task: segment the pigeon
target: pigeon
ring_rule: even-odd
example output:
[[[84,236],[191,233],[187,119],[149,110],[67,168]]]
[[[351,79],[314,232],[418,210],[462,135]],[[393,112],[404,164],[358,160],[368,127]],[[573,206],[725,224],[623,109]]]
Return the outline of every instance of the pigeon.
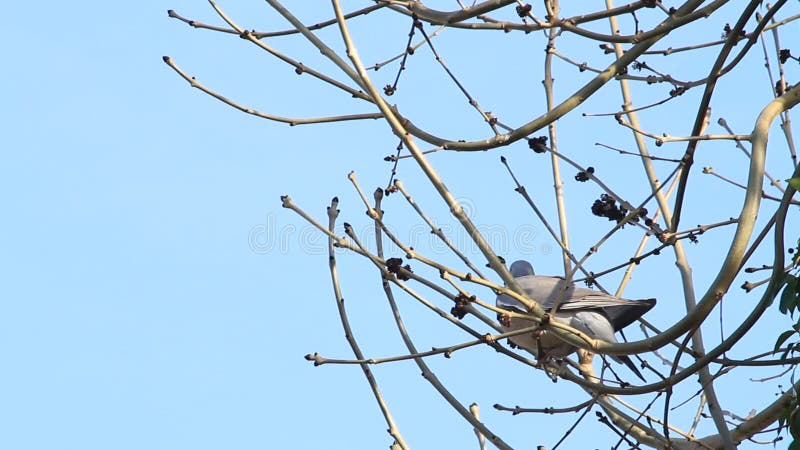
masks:
[[[631,324],[656,305],[656,299],[630,300],[621,298],[590,289],[578,287],[560,277],[535,275],[532,265],[528,261],[518,260],[511,265],[511,273],[524,291],[526,296],[540,303],[543,309],[548,312],[560,298],[559,308],[552,319],[576,329],[594,338],[611,343],[618,343],[614,333]],[[578,349],[545,330],[540,330],[530,333],[510,337],[511,342],[530,351],[540,359],[565,357]],[[499,308],[524,313],[528,310],[519,302],[506,294],[500,294],[495,301]],[[510,318],[510,320],[501,320],[504,331],[512,331],[533,326],[533,322],[518,318]],[[634,372],[642,381],[646,381],[631,359],[626,355],[609,355],[616,361],[624,364]],[[540,348],[543,354],[539,355]]]

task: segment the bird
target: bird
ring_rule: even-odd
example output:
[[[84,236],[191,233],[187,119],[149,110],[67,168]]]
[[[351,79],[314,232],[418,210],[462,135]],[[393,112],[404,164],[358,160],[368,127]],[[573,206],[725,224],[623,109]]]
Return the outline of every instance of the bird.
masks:
[[[586,288],[578,287],[561,277],[536,275],[532,266],[528,261],[518,260],[511,265],[510,272],[522,289],[526,296],[538,302],[545,311],[549,312],[558,300],[561,299],[556,313],[550,318],[570,326],[594,338],[611,343],[618,343],[614,333],[631,324],[655,306],[657,299],[629,300]],[[541,360],[566,357],[578,349],[545,330],[538,330],[533,332],[510,337],[511,342],[530,351]],[[505,294],[499,294],[496,300],[496,306],[502,309],[523,313],[527,313],[527,308],[515,299]],[[507,316],[500,320],[503,331],[514,331],[534,325],[532,321]],[[642,380],[646,381],[632,360],[626,355],[610,355],[615,361],[624,364]]]

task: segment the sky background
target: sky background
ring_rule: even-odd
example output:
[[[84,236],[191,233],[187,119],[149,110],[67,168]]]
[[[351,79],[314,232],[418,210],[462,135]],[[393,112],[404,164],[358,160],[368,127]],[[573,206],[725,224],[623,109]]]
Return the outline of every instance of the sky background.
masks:
[[[19,1],[6,5],[0,116],[0,189],[6,214],[0,235],[0,353],[5,367],[0,373],[0,449],[134,449],[385,448],[392,442],[358,366],[313,366],[302,357],[314,351],[331,358],[352,358],[340,326],[330,284],[325,239],[299,217],[281,207],[280,196],[286,194],[322,223],[331,197],[339,195],[341,215],[370,244],[371,222],[346,176],[353,169],[367,194],[388,182],[392,166],[382,159],[395,151],[397,140],[381,120],[290,127],[243,114],[193,89],[161,61],[167,54],[190,75],[225,95],[268,113],[298,117],[373,112],[369,106],[303,75],[235,36],[194,29],[166,16],[167,8],[206,23],[223,24],[205,2],[177,0],[158,3],[59,2],[40,9]],[[555,218],[549,160],[520,144],[475,154],[437,153],[429,158],[475,222],[506,259],[532,259],[539,273],[562,273],[561,259],[551,238],[517,194],[499,158],[504,155],[550,221]],[[577,416],[512,415],[492,410],[491,404],[565,407],[587,398],[567,382],[552,383],[543,375],[480,346],[428,361],[463,404],[478,403],[489,427],[519,448],[551,447]],[[518,126],[543,112],[542,34],[467,33],[447,29],[433,42],[483,108]],[[630,134],[609,117],[583,118],[582,113],[613,113],[620,103],[618,87],[612,82],[558,125],[560,146],[634,204],[646,198],[639,161],[595,147],[596,141],[634,151]],[[372,367],[401,430],[413,448],[468,448],[477,444],[470,430],[421,377],[413,361]],[[485,139],[490,131],[442,73],[428,50],[419,50],[410,61],[392,101],[421,126],[448,138]],[[342,286],[356,336],[369,358],[407,353],[395,329],[374,267],[359,257],[339,251]],[[744,183],[748,159],[731,142],[701,144],[683,223],[688,226],[722,221],[739,213],[741,190],[699,172],[704,165]],[[724,133],[715,121],[724,116],[737,133],[748,133],[771,93],[760,46],[720,86],[709,132]],[[624,295],[630,298],[658,297],[660,303],[647,317],[664,329],[683,314],[679,275],[669,254],[642,264]],[[371,65],[403,51],[409,20],[380,11],[352,22],[363,59]],[[580,256],[612,226],[588,211],[601,191],[589,183],[573,182],[573,168],[563,168],[573,248]],[[771,401],[787,380],[748,381],[781,371],[738,371],[720,382],[726,407],[741,417]],[[484,262],[410,159],[398,165],[398,177],[437,223],[481,266]],[[409,298],[399,296],[405,320],[420,349],[451,345],[470,339]],[[401,238],[428,254],[452,262],[398,194],[385,200],[386,219]],[[696,89],[659,110],[642,112],[642,122],[653,133],[688,134],[701,91]],[[686,245],[699,295],[714,277],[731,227],[702,236],[699,245]],[[289,27],[265,2],[220,2],[245,29],[277,30]],[[595,271],[626,260],[639,241],[642,230],[626,226],[586,266]],[[714,49],[689,58],[648,57],[659,68],[684,80],[704,77]],[[792,322],[774,313],[750,334],[737,357],[771,349],[776,335]],[[298,37],[269,39],[270,45],[344,81],[328,61]],[[600,68],[610,60],[591,43],[564,34],[557,48],[572,58]],[[563,448],[586,448],[615,440],[591,414]],[[736,288],[726,298],[723,330],[730,331],[758,299]],[[556,97],[563,100],[592,75],[559,61],[556,65]],[[726,19],[711,18],[658,48],[718,38]],[[784,139],[775,131],[768,163],[777,179],[789,176]],[[302,3],[297,13],[308,23],[331,18],[329,3]],[[637,106],[665,98],[668,85],[637,90]],[[797,23],[790,23],[780,34],[783,43],[800,43]],[[392,82],[397,63],[374,73],[378,87]],[[334,28],[318,33],[337,51],[343,47]],[[683,144],[654,148],[664,157],[681,157]],[[672,414],[685,427],[696,411],[687,405]],[[719,342],[718,320],[711,320],[706,344]],[[675,401],[688,399],[698,386],[690,380]],[[798,80],[798,64],[788,65],[787,79]],[[750,265],[769,264],[767,253],[755,256]],[[614,291],[620,273],[601,281]],[[664,178],[674,166],[655,163]],[[447,300],[430,296],[441,307],[449,311]],[[704,421],[698,435],[714,432]],[[798,13],[796,3],[779,17]],[[455,1],[433,4],[453,9]],[[786,230],[797,230],[795,217]]]

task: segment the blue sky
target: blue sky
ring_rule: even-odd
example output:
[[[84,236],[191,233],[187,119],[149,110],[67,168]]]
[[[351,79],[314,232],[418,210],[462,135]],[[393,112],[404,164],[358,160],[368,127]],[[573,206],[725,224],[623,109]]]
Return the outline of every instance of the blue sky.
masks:
[[[242,114],[194,90],[161,61],[169,54],[184,70],[226,95],[268,112],[290,116],[372,112],[367,105],[330,91],[237,38],[194,29],[166,16],[169,7],[190,18],[220,24],[206,3],[180,0],[159,4],[58,3],[36,11],[22,2],[6,5],[2,82],[0,186],[6,215],[0,239],[2,273],[0,328],[2,449],[128,449],[385,448],[391,441],[358,366],[311,366],[302,356],[314,352],[337,359],[351,356],[339,324],[330,286],[324,240],[299,218],[279,206],[285,193],[322,222],[330,198],[338,194],[343,218],[365,235],[372,226],[345,175],[354,169],[368,194],[388,181],[391,166],[382,160],[398,144],[382,121],[289,127]],[[559,273],[560,259],[545,231],[515,193],[498,157],[507,156],[547,215],[555,217],[548,163],[519,144],[485,153],[432,155],[430,159],[482,229],[496,231],[498,250],[510,259],[530,258],[543,273]],[[490,405],[567,406],[586,399],[577,389],[507,360],[484,347],[429,361],[464,404],[478,402],[490,427],[520,448],[553,444],[574,416],[513,416],[493,411]],[[479,40],[450,30],[435,42],[484,107],[516,125],[542,112],[541,35],[520,51],[504,47],[503,33],[484,33]],[[474,446],[474,436],[422,378],[411,361],[373,367],[404,435],[414,448]],[[404,112],[444,136],[485,137],[488,131],[424,52],[417,54],[394,99]],[[375,269],[357,257],[340,251],[343,290],[359,340],[368,357],[406,353],[393,326]],[[629,135],[609,117],[559,122],[561,144],[632,200],[642,201],[640,163],[595,148],[595,141],[633,149]],[[770,92],[760,49],[752,52],[713,107],[741,133],[747,133]],[[680,281],[671,259],[662,257],[642,266],[625,295],[632,298],[659,297],[653,321],[664,327],[681,315]],[[736,214],[738,190],[701,174],[693,183],[685,224],[712,223]],[[403,50],[407,22],[376,12],[354,24],[366,60],[372,63]],[[611,226],[587,212],[599,190],[575,182],[566,185],[576,254],[584,252]],[[451,345],[469,338],[403,296],[404,317],[420,348]],[[417,169],[405,159],[398,175],[421,204],[478,262],[483,263]],[[446,260],[399,195],[386,199],[387,218],[404,238]],[[652,131],[687,134],[698,92],[693,91],[670,107],[641,115]],[[698,293],[712,277],[730,230],[707,234],[690,250]],[[706,164],[742,182],[747,161],[731,143],[704,145],[695,170]],[[261,1],[220,6],[247,28],[282,29],[288,26]],[[753,397],[733,396],[729,407],[741,416],[769,401],[781,382],[752,383],[740,375]],[[627,227],[591,265],[592,270],[619,262],[641,233]],[[300,39],[279,38],[273,45],[325,70],[332,67]],[[776,327],[788,328],[789,321],[776,314],[748,342],[754,352],[772,347]],[[608,112],[620,103],[616,86],[607,86],[578,112]],[[557,95],[562,99],[590,76],[558,64]],[[588,448],[596,431],[611,439],[592,417],[567,448]],[[732,290],[728,330],[755,299]],[[785,145],[779,136],[769,164],[777,178],[786,178]],[[565,36],[562,51],[604,59],[573,37]],[[685,74],[704,74],[705,67],[658,61]],[[302,12],[310,23],[330,16],[327,5]],[[782,42],[799,42],[796,24],[788,25]],[[697,26],[714,40],[723,22]],[[336,49],[342,48],[334,29],[320,34]],[[679,158],[683,146],[663,147],[660,155]],[[376,80],[393,80],[394,66],[375,73]],[[392,30],[391,40],[376,30]],[[690,407],[674,414],[694,415]],[[672,166],[660,164],[664,177]]]

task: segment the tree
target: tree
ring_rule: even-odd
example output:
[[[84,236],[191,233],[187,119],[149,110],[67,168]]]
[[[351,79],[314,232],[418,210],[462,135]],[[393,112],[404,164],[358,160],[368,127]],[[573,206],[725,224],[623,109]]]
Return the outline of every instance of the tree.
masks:
[[[274,0],[266,2],[291,28],[281,31],[258,31],[242,24],[210,0],[223,25],[209,25],[169,10],[169,16],[196,28],[238,36],[333,95],[352,97],[357,107],[338,99],[322,105],[299,93],[299,106],[313,112],[335,105],[346,113],[300,119],[262,112],[223,95],[196,80],[168,56],[163,60],[192,86],[243,112],[294,126],[330,123],[352,130],[354,121],[380,120],[395,151],[384,158],[390,163],[389,182],[367,196],[354,173],[348,175],[372,222],[371,243],[358,227],[339,223],[339,200],[335,197],[328,208],[327,223],[285,196],[281,203],[327,236],[330,273],[339,314],[354,360],[332,359],[314,352],[306,357],[315,364],[359,364],[374,394],[396,448],[409,447],[370,367],[412,359],[443,399],[474,429],[482,444],[511,449],[511,444],[446,387],[427,360],[475,346],[493,347],[502,363],[540,369],[562,392],[583,393],[583,402],[556,409],[535,405],[529,408],[494,405],[500,411],[548,414],[579,411],[578,427],[591,410],[611,432],[603,434],[608,446],[696,449],[734,448],[744,441],[774,443],[800,432],[794,376],[797,328],[775,320],[797,308],[796,257],[786,260],[786,239],[797,234],[796,178],[800,177],[789,112],[800,100],[800,86],[789,81],[799,70],[785,26],[799,17],[796,5],[689,1],[671,6],[648,0],[594,10],[584,5],[546,1],[540,6],[505,0],[476,2],[450,11],[418,1],[377,0],[346,12],[338,0],[302,12],[315,20],[325,13],[334,17],[316,23]],[[497,222],[537,222],[557,253],[566,279],[621,296],[635,273],[652,282],[632,286],[637,295],[659,297],[657,309],[643,320],[639,337],[614,345],[549,321],[537,298],[527,298],[508,270],[508,259],[524,253],[524,238],[498,241],[465,210],[464,190],[480,205],[490,204]],[[338,248],[363,257],[364,269],[375,267],[406,350],[404,355],[374,359],[360,349],[364,338],[350,328],[340,283]],[[495,316],[508,314],[491,300],[502,292],[524,302],[533,329],[542,329],[581,349],[576,359],[533,361],[525,351],[509,348]],[[424,352],[405,324],[422,318],[401,315],[400,295],[433,311],[442,329],[456,329],[470,340]],[[776,398],[745,398],[754,412],[736,415],[728,406],[743,390],[782,379]],[[604,355],[635,355],[649,380],[640,386],[605,361]],[[394,211],[404,208],[437,239],[426,243],[402,238],[412,226],[382,208],[391,200]],[[478,177],[467,180],[447,168],[451,160],[468,158]],[[310,53],[284,54],[271,44],[278,38],[305,44]],[[450,229],[438,225],[438,206],[443,204],[454,218]],[[508,179],[482,163],[512,150],[495,164],[508,172]],[[411,189],[396,178],[424,174]],[[511,181],[521,200],[501,197]],[[753,79],[758,62],[764,62],[763,85]],[[567,439],[575,427],[565,423],[557,433]],[[364,158],[351,148],[341,152],[343,158]],[[602,126],[602,136],[574,132],[594,129]],[[509,381],[517,386],[532,382],[529,378]],[[779,308],[770,306],[783,289]],[[747,380],[752,373],[763,373],[761,380]],[[532,81],[542,76],[542,90]],[[356,147],[357,138],[341,144]]]

